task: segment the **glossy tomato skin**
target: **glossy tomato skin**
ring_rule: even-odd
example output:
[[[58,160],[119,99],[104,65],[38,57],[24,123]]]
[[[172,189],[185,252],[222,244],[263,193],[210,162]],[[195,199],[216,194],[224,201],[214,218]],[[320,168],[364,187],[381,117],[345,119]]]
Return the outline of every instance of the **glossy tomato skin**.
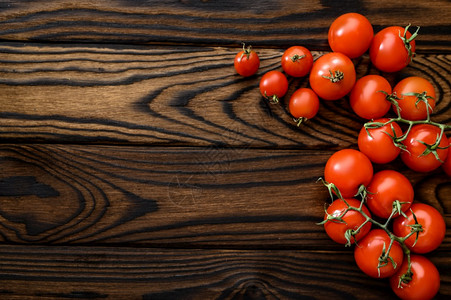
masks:
[[[386,94],[389,95],[393,92],[390,83],[383,77],[379,75],[366,75],[357,80],[353,88],[350,93],[350,103],[351,107],[356,114],[365,119],[376,119],[384,117],[390,109],[391,103],[386,98]],[[385,94],[381,91],[385,91]]]
[[[370,59],[373,65],[382,72],[396,72],[401,70],[411,62],[411,58],[405,46],[404,42],[401,38],[405,32],[405,28],[398,26],[391,26],[383,29],[374,35],[374,36],[369,49]],[[410,42],[411,48],[411,52],[415,54],[415,40]],[[406,38],[410,39],[412,35],[407,29]]]
[[[309,78],[309,82],[311,87],[319,97],[325,100],[337,100],[343,97],[349,93],[354,85],[356,80],[356,71],[353,62],[348,57],[341,53],[335,52],[322,55],[314,63]],[[342,76],[337,76],[337,73],[343,75],[341,80],[337,80]],[[328,78],[336,78],[334,83],[334,80]]]
[[[411,169],[418,172],[429,172],[439,168],[446,159],[448,155],[448,149],[435,149],[440,159],[439,161],[432,152],[424,156],[423,154],[427,147],[423,143],[430,145],[434,145],[440,133],[440,129],[436,126],[428,124],[418,124],[413,126],[406,138],[402,143],[406,146],[406,151],[402,151],[400,156],[403,162]],[[442,148],[446,148],[449,144],[448,138],[443,134],[438,147]]]
[[[359,57],[367,51],[373,38],[374,33],[372,25],[367,18],[360,14],[356,13],[346,13],[335,19],[329,28],[328,35],[328,41],[332,51],[342,53],[351,58]]]
[[[306,48],[302,46],[292,46],[285,51],[282,57],[281,62],[282,67],[285,73],[293,77],[303,77],[307,75],[310,71],[312,67],[313,63],[313,57],[310,51]]]
[[[412,212],[414,213],[418,221],[422,226],[423,231],[419,233],[417,242],[415,244],[415,234],[408,238],[405,242],[406,246],[413,252],[422,254],[430,252],[438,248],[445,236],[446,230],[446,225],[442,216],[438,210],[431,206],[423,203],[415,203],[411,205],[410,210],[406,212],[407,218],[400,216],[393,221],[393,233],[400,237],[406,236],[411,230],[411,225],[415,224]]]
[[[393,89],[393,93],[400,99],[396,100],[400,109],[400,114],[402,118],[413,121],[426,119],[429,111],[430,115],[435,107],[435,99],[436,95],[434,87],[427,79],[416,76],[411,76],[404,79],[397,83]],[[427,98],[428,105],[423,101],[418,102],[418,96],[406,95],[411,93],[415,93],[419,94],[426,93],[424,94],[433,98]],[[397,108],[393,105],[393,109],[396,113]]]
[[[409,179],[402,174],[394,170],[383,170],[374,174],[373,178],[368,187],[367,205],[371,212],[378,217],[386,219],[391,215],[393,208],[393,202],[397,200],[402,203],[401,208],[402,212],[407,212],[413,202],[414,196],[414,189]],[[398,216],[399,214],[393,215]]]
[[[358,137],[358,144],[359,150],[363,153],[373,162],[379,164],[383,164],[388,163],[394,160],[399,156],[401,149],[395,145],[393,138],[401,137],[403,133],[401,128],[395,121],[378,128],[369,128],[368,130],[363,126],[360,131]],[[386,123],[389,119],[387,118],[375,119],[374,122]]]
[[[350,229],[354,230],[358,229],[365,221],[366,219],[360,212],[349,210],[342,218],[345,223],[343,223],[331,220],[327,221],[324,225],[325,230],[328,236],[334,241],[340,244],[346,244],[347,240],[345,236],[346,231]],[[347,208],[347,206],[342,199],[336,199],[327,209],[327,214],[325,214],[324,219],[326,221],[328,214],[338,218]],[[354,244],[356,240],[358,241],[364,237],[371,229],[371,222],[367,222],[360,230],[359,233],[354,236],[351,240],[351,244]],[[356,208],[360,207],[360,201],[352,198],[345,199],[349,205]],[[366,206],[362,206],[362,210],[368,217],[372,217],[370,213]]]
[[[440,275],[435,265],[430,260],[423,256],[412,254],[411,257],[411,264],[412,280],[408,283],[402,283],[399,288],[399,281],[401,276],[407,272],[408,266],[407,258],[406,258],[396,274],[389,279],[391,288],[400,299],[407,300],[428,300],[433,299],[440,289]]]
[[[318,97],[314,91],[308,88],[300,88],[294,92],[290,98],[288,107],[291,115],[296,119],[301,118],[310,119],[314,117],[317,113],[320,105]]]
[[[324,174],[326,182],[333,183],[340,191],[343,197],[348,198],[352,198],[357,194],[358,190],[361,185],[367,186],[371,181],[373,174],[373,167],[371,161],[364,154],[357,150],[351,149],[343,149],[336,152],[330,157],[326,163]]]
[[[261,94],[266,98],[271,98],[275,96],[279,99],[283,97],[286,93],[288,89],[288,81],[285,75],[281,72],[276,70],[272,70],[264,74],[261,79],[259,86]]]
[[[443,169],[448,176],[451,176],[451,147],[449,147],[448,150],[448,154],[446,159],[442,166]],[[448,139],[449,143],[450,145],[451,143],[451,137]]]
[[[387,264],[379,268],[378,269],[379,259],[383,251],[384,245],[385,243],[385,250],[388,251],[391,240],[387,233],[381,229],[373,229],[362,239],[357,244],[354,249],[354,258],[359,268],[367,275],[374,278],[385,278],[393,276],[401,265],[404,257],[404,253],[399,243],[395,241],[390,250],[389,255],[394,261],[397,267],[396,269],[389,260]]]
[[[236,72],[242,76],[247,77],[254,75],[258,70],[260,65],[260,60],[258,55],[255,51],[248,48],[249,49],[244,49],[238,53],[236,55],[234,61],[234,65]]]

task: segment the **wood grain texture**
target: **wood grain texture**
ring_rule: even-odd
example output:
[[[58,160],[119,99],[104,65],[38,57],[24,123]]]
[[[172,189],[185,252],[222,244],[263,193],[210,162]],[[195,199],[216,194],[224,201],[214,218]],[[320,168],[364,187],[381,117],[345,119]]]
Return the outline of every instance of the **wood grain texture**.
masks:
[[[23,243],[142,245],[154,247],[262,248],[329,249],[342,249],[329,240],[322,227],[315,224],[321,220],[325,203],[329,202],[327,190],[317,179],[323,175],[324,164],[333,151],[229,149],[223,148],[175,148],[57,145],[1,145],[0,150],[1,173],[0,180],[0,235],[4,241]],[[419,174],[408,170],[400,163],[376,168],[397,168],[411,180],[416,192],[416,201],[428,203],[439,209],[450,225],[451,208],[447,196],[451,191],[451,180],[440,170],[430,174]],[[451,245],[450,230],[440,249],[448,249]]]
[[[449,1],[414,1],[407,3],[400,1],[325,1],[267,0],[255,2],[251,1],[201,1],[193,0],[171,1],[129,1],[125,0],[109,1],[93,1],[89,0],[75,1],[9,1],[3,2],[0,8],[0,38],[4,40],[40,41],[51,42],[66,41],[118,43],[126,44],[139,43],[158,43],[235,45],[245,41],[256,46],[283,47],[295,44],[305,45],[313,49],[328,50],[327,35],[328,27],[335,18],[346,12],[355,11],[365,15],[372,23],[376,32],[389,24],[404,26],[411,23],[422,28],[418,41],[418,51],[451,51],[449,35],[451,22],[449,16],[451,5]]]
[[[262,61],[259,73],[254,77],[243,79],[233,69],[233,58],[239,49],[182,47],[117,47],[73,45],[5,44],[0,45],[0,87],[2,94],[0,101],[0,138],[5,141],[76,143],[121,143],[200,146],[219,145],[239,147],[320,148],[347,147],[355,143],[359,131],[365,120],[358,118],[352,111],[346,98],[336,101],[322,101],[318,115],[298,129],[286,108],[286,103],[295,89],[309,85],[307,79],[290,79],[290,89],[282,105],[271,105],[259,94],[258,85],[261,75],[268,70],[279,69],[283,49],[267,49],[259,51]],[[450,55],[420,55],[409,67],[397,74],[384,74],[393,85],[402,78],[415,75],[430,79],[437,91],[437,104],[433,117],[436,122],[447,123],[451,122],[451,97],[449,71],[451,67]],[[380,73],[370,66],[368,56],[355,60],[358,76]],[[315,51],[315,57],[322,54]]]
[[[0,297],[11,299],[33,297],[100,299],[104,298],[151,299],[350,299],[395,299],[394,295],[385,293],[389,288],[387,280],[369,280],[356,266],[351,252],[306,251],[224,250],[187,250],[85,247],[46,247],[0,246],[0,287]],[[445,252],[439,252],[431,258],[442,274],[442,286],[436,299],[447,299],[451,296],[450,273],[446,271],[451,267],[450,261]],[[30,286],[25,290],[21,287],[25,284]]]

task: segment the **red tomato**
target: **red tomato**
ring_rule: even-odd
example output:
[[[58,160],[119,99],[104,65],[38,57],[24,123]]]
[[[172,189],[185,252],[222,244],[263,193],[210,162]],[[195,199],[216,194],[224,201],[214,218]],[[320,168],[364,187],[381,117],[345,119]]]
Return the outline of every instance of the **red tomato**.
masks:
[[[413,252],[418,253],[427,253],[432,251],[439,247],[445,237],[446,229],[445,221],[439,211],[433,207],[429,205],[421,203],[414,203],[406,214],[407,218],[400,216],[393,221],[393,233],[402,238],[411,232],[411,225],[416,224],[413,215],[414,213],[419,224],[421,224],[423,231],[419,233],[417,242],[415,244],[416,234],[409,237],[405,242],[406,246]]]
[[[436,94],[433,85],[427,80],[421,77],[413,76],[404,79],[397,83],[393,89],[393,93],[400,99],[396,100],[400,109],[400,114],[402,118],[409,120],[425,120],[429,113],[430,115],[435,107],[435,100]],[[396,106],[393,106],[393,110],[397,112]],[[427,101],[428,105],[424,102]]]
[[[397,26],[391,26],[383,29],[374,35],[369,51],[371,61],[376,68],[384,72],[395,72],[399,71],[405,67],[410,63],[415,52],[415,41],[413,40],[417,35],[419,27],[413,35],[408,31],[410,25],[405,28]]]
[[[390,285],[395,294],[400,298],[406,300],[428,300],[433,299],[440,289],[440,275],[435,265],[427,258],[421,255],[411,255],[411,280],[407,283],[399,283],[402,275],[407,273],[408,267],[408,262],[406,258],[396,274],[390,278]]]
[[[393,201],[398,200],[401,204],[402,202],[401,209],[405,213],[410,207],[414,198],[414,190],[409,180],[402,174],[393,170],[383,170],[374,174],[373,178],[368,187],[367,205],[372,213],[377,216],[386,219],[391,215],[393,208]],[[399,214],[394,215],[398,216]]]
[[[295,119],[298,125],[305,120],[313,118],[317,113],[319,109],[319,100],[316,94],[311,89],[307,88],[300,88],[294,92],[290,98],[288,107],[291,114]]]
[[[350,59],[342,53],[333,52],[322,55],[314,63],[309,78],[310,85],[311,87],[319,97],[325,100],[336,100],[342,98],[350,92],[356,81],[356,74],[354,65]]]
[[[362,15],[357,13],[346,13],[334,20],[329,29],[328,36],[328,41],[331,48],[334,52],[339,52],[344,54],[350,58],[355,58],[360,56],[368,50],[374,35],[373,28],[368,19]]]
[[[373,174],[373,167],[371,162],[362,152],[352,149],[344,149],[336,152],[330,157],[326,163],[325,170],[325,180],[330,183],[333,183],[340,191],[344,198],[352,198],[357,194],[361,185],[367,186],[371,181]]]
[[[434,153],[426,153],[427,147],[424,143],[431,145],[435,144],[441,132],[440,128],[436,126],[428,124],[417,124],[412,127],[405,140],[402,143],[406,146],[406,151],[402,151],[400,155],[403,162],[411,169],[418,172],[429,172],[434,170],[441,166],[446,159],[448,154],[448,149],[445,149],[449,144],[447,137],[443,134],[436,149],[433,149],[437,154],[440,160],[435,157]]]
[[[280,98],[282,98],[286,93],[288,89],[288,81],[285,75],[279,71],[273,70],[264,74],[261,79],[259,86],[261,94],[266,98],[271,99],[273,103],[278,103]]]
[[[359,116],[366,119],[375,119],[383,117],[390,110],[391,104],[387,99],[387,95],[391,95],[392,91],[390,83],[383,77],[379,75],[366,75],[357,80],[350,94],[350,104],[354,112]]]
[[[236,54],[234,61],[234,66],[237,73],[245,77],[251,76],[255,74],[259,68],[260,64],[260,60],[258,54],[252,50],[250,45],[247,49],[243,42],[243,50]]]
[[[383,164],[388,163],[397,158],[401,150],[394,142],[394,138],[401,137],[403,133],[401,128],[395,121],[378,128],[369,128],[367,129],[363,126],[358,135],[358,144],[359,150],[367,156],[373,163]],[[373,120],[376,122],[385,123],[390,120],[386,118]]]
[[[334,220],[329,220],[323,225],[328,236],[334,241],[341,244],[346,244],[347,240],[345,236],[346,231],[350,229],[352,230],[356,230],[367,220],[360,212],[356,211],[350,210],[341,218],[345,223]],[[325,214],[324,219],[325,221],[329,215],[336,217],[341,216],[348,207],[343,200],[337,198],[327,209],[327,214]],[[357,234],[350,239],[351,244],[355,243],[356,239],[358,241],[366,235],[371,230],[371,222],[368,222],[361,228]],[[359,208],[361,203],[359,200],[351,198],[345,199],[349,205],[353,207]],[[367,208],[363,205],[362,210],[369,218],[371,215]]]
[[[399,243],[395,241],[389,251],[391,240],[387,233],[381,229],[373,229],[361,240],[359,241],[354,250],[354,258],[359,268],[366,274],[375,278],[386,278],[394,275],[403,262],[404,254],[402,248]],[[388,252],[389,257],[395,262],[395,267],[390,259],[383,263],[379,259],[383,257]]]
[[[285,51],[282,57],[281,63],[282,67],[286,74],[295,77],[302,77],[308,74],[312,68],[313,62],[313,57],[310,51],[306,48],[302,46],[292,46]]]
[[[451,147],[448,148],[448,153],[447,158],[443,164],[442,167],[445,172],[448,176],[451,176]],[[449,143],[450,145],[451,143],[451,137],[448,139]]]

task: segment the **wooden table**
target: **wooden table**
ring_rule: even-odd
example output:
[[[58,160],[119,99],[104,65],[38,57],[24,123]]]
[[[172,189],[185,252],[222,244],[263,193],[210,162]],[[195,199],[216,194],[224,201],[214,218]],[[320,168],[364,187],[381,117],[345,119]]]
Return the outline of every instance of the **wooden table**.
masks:
[[[415,62],[400,73],[386,75],[392,84],[404,76],[419,75],[431,80],[439,93],[434,121],[449,123],[451,116],[450,66],[451,54],[451,3],[447,1],[318,1],[89,1],[10,1],[0,4],[0,299],[49,298],[240,299],[394,299],[386,280],[370,279],[359,270],[353,260],[352,250],[331,242],[317,222],[321,221],[329,193],[316,179],[322,176],[325,161],[336,149],[355,148],[357,135],[364,121],[351,111],[347,98],[321,103],[319,115],[297,128],[285,108],[288,97],[279,105],[271,105],[260,96],[258,86],[261,75],[272,69],[280,69],[280,59],[284,49],[294,45],[306,45],[317,57],[328,49],[327,30],[331,22],[342,13],[353,11],[366,15],[377,31],[388,25],[421,25]],[[431,204],[442,213],[451,229],[451,181],[441,169],[423,175],[409,170],[398,159],[394,164],[374,166],[376,170],[395,168],[407,176],[414,185],[417,201]],[[427,255],[437,266],[441,274],[441,287],[438,300],[451,297],[451,233],[449,229],[439,249]],[[256,76],[244,79],[235,73],[232,62],[242,43],[251,44],[261,57],[261,68]],[[368,55],[354,60],[359,76],[380,73],[370,66]],[[289,93],[308,84],[308,80],[289,78]]]

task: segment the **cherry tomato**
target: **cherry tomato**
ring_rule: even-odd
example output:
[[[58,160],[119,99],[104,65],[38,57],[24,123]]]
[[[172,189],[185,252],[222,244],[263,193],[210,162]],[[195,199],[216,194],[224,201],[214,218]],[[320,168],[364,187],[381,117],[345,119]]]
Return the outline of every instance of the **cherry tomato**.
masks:
[[[295,77],[302,77],[308,74],[312,68],[313,62],[313,57],[310,51],[306,48],[302,46],[292,46],[285,51],[282,57],[281,63],[282,67],[286,74]]]
[[[376,119],[385,116],[390,109],[391,103],[386,99],[387,95],[391,95],[392,91],[390,83],[383,77],[379,75],[366,75],[357,80],[350,94],[350,105],[354,112],[359,116],[365,119]]]
[[[390,249],[391,239],[385,231],[381,229],[372,229],[365,237],[359,241],[354,250],[354,258],[359,268],[367,275],[376,278],[386,278],[394,275],[403,262],[404,254],[401,246],[398,242],[394,241]],[[380,260],[387,252],[390,259],[387,257],[386,261],[380,262]],[[394,265],[392,262],[393,259]]]
[[[394,139],[401,137],[403,133],[401,128],[395,121],[377,128],[369,128],[367,129],[363,126],[360,131],[358,137],[358,144],[359,150],[367,156],[372,162],[380,164],[388,163],[396,159],[401,151],[401,149],[395,143]],[[374,122],[385,123],[389,121],[388,117],[374,120]]]
[[[448,148],[448,153],[447,158],[443,164],[442,167],[445,172],[448,176],[451,176],[451,147]],[[449,143],[450,145],[451,143],[451,137],[448,139]]]
[[[357,13],[346,13],[334,20],[329,29],[328,36],[328,41],[331,48],[334,52],[339,52],[344,54],[350,58],[355,58],[360,56],[368,50],[374,35],[373,28],[368,19],[362,15]]]
[[[352,149],[343,149],[334,153],[328,160],[325,167],[325,180],[330,183],[333,183],[340,191],[343,197],[347,198],[351,198],[357,194],[361,185],[367,186],[371,181],[373,174],[373,167],[371,161],[362,152]]]
[[[319,104],[320,106],[319,100],[316,94],[311,89],[307,88],[300,88],[294,92],[290,98],[288,107],[291,114],[295,119],[298,125],[305,120],[313,118],[317,113],[319,109]]]
[[[423,203],[415,203],[411,205],[410,210],[406,214],[407,218],[400,216],[393,221],[393,233],[402,238],[411,232],[411,225],[415,224],[414,214],[419,224],[421,224],[423,231],[419,232],[418,239],[415,244],[416,234],[409,237],[405,242],[406,246],[413,252],[418,253],[427,253],[437,249],[444,239],[446,231],[446,225],[442,216],[438,210],[431,206]]]
[[[369,50],[371,63],[379,70],[385,72],[395,72],[399,71],[405,67],[410,63],[415,52],[415,42],[413,39],[416,37],[419,27],[413,35],[408,31],[410,25],[405,28],[398,26],[393,26],[387,27],[375,34],[371,43]]]
[[[234,66],[237,73],[245,77],[251,76],[255,74],[259,68],[260,64],[260,60],[258,55],[255,51],[251,49],[251,45],[246,49],[243,42],[243,50],[236,54],[234,61]]]
[[[397,83],[393,89],[393,93],[400,99],[396,100],[400,110],[400,114],[402,118],[415,121],[416,120],[423,120],[427,118],[429,112],[430,115],[435,107],[435,100],[436,94],[433,85],[427,80],[421,77],[413,76],[404,79]],[[397,110],[396,106],[392,106],[395,113]],[[427,100],[428,105],[425,104]]]
[[[374,174],[374,175],[367,189],[368,193],[367,200],[367,206],[373,214],[379,217],[387,219],[392,213],[394,200],[397,200],[402,203],[400,207],[402,212],[406,212],[410,207],[414,198],[414,190],[411,183],[403,174],[393,170],[383,170]],[[394,216],[399,216],[397,212]]]
[[[407,272],[408,268],[408,262],[406,258],[396,274],[389,279],[391,288],[398,297],[405,300],[428,300],[433,299],[440,289],[440,275],[435,265],[430,260],[423,256],[413,254],[410,259],[411,263],[411,281],[399,284],[401,276]]]
[[[322,55],[314,63],[309,78],[310,85],[311,87],[319,97],[325,100],[336,100],[342,98],[350,92],[356,81],[356,74],[354,65],[350,59],[342,53],[333,52]]]
[[[445,148],[449,145],[448,139],[444,134],[439,141],[438,147],[434,150],[438,155],[439,159],[435,157],[434,153],[430,152],[430,153],[424,151],[428,148],[425,144],[432,145],[436,144],[441,132],[439,127],[429,124],[417,124],[412,127],[405,140],[402,143],[406,146],[406,151],[402,151],[400,155],[403,162],[411,169],[418,172],[429,172],[434,170],[441,166],[446,159],[448,154],[448,149]]]
[[[261,94],[266,98],[271,99],[274,103],[278,103],[280,98],[282,98],[286,93],[288,89],[288,81],[285,75],[279,71],[273,70],[268,72],[263,75],[260,81],[260,86],[259,84]]]
[[[329,220],[323,225],[328,236],[334,241],[341,244],[346,244],[347,240],[345,236],[346,231],[350,229],[353,230],[357,230],[367,219],[358,211],[349,210],[342,218],[343,222],[335,220]],[[331,205],[327,208],[327,212],[324,217],[325,221],[328,216],[339,217],[343,214],[348,207],[343,200],[339,199],[333,201]],[[371,230],[371,222],[367,222],[359,231],[359,232],[350,239],[351,244],[355,243],[356,239],[358,241],[366,235]],[[351,207],[359,208],[361,203],[358,199],[349,198],[345,200]],[[363,204],[362,209],[363,211],[368,217],[372,217],[369,211]]]

